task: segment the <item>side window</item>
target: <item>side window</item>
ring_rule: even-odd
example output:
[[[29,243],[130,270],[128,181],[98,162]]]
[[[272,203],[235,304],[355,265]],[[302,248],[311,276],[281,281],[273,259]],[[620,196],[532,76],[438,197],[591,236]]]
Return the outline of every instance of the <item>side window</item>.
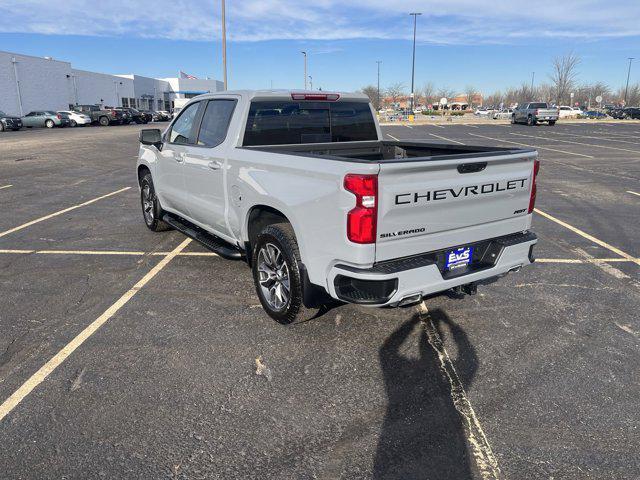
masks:
[[[220,144],[225,140],[232,115],[236,104],[236,100],[228,99],[217,99],[208,102],[202,121],[197,141],[197,145],[210,147],[214,147]]]
[[[197,102],[190,105],[180,113],[181,114],[173,125],[169,137],[169,143],[182,144],[193,144],[195,139],[191,137],[194,122],[196,118],[200,102]]]

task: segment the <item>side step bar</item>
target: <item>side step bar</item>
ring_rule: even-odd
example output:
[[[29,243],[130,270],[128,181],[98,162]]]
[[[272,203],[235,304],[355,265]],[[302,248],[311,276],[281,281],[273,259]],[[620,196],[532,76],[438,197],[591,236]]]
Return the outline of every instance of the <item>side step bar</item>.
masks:
[[[234,260],[243,259],[244,255],[242,251],[225,241],[216,236],[209,233],[197,226],[177,216],[170,213],[164,213],[162,220],[175,229],[203,245],[203,246],[219,255],[221,257]]]

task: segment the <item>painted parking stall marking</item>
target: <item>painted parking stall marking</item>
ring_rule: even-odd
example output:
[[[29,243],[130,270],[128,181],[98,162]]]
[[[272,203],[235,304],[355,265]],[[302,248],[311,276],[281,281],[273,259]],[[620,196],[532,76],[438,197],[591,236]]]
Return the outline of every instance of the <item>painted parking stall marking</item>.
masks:
[[[77,209],[91,204],[103,199],[104,199],[123,192],[128,190],[132,187],[126,187],[115,191],[95,198],[77,205],[72,206],[67,208],[42,217],[36,219],[21,225],[5,231],[0,232],[0,237],[2,237],[23,229],[35,224]]]
[[[0,186],[0,190],[10,188],[14,186],[10,184],[8,185]]]
[[[112,317],[171,261],[178,254],[191,243],[191,239],[187,238],[168,254],[128,291],[123,295],[102,314],[74,338],[25,382],[6,400],[0,406],[0,422],[58,367],[79,347]]]
[[[491,140],[498,142],[507,143],[528,147],[541,150],[547,150],[565,154],[583,157],[588,158],[596,158],[590,155],[589,155],[572,152],[565,151],[548,147],[538,146],[505,140],[486,136],[472,133],[468,133],[468,135],[479,137]]]
[[[602,148],[612,150],[622,151],[635,154],[640,156],[640,151],[622,148],[603,145],[599,145],[587,143],[578,142],[567,140],[555,138],[543,137],[529,135],[516,133],[510,133],[510,135],[519,136],[538,139],[545,139],[560,142],[573,144],[590,147]],[[542,147],[536,147],[539,148],[544,148]]]

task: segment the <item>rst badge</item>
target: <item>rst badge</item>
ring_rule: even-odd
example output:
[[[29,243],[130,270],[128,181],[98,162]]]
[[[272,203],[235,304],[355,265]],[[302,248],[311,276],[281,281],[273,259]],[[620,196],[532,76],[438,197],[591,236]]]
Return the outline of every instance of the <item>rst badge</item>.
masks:
[[[446,270],[453,270],[464,267],[470,264],[472,259],[473,251],[473,247],[464,247],[446,252],[446,256],[445,267]]]

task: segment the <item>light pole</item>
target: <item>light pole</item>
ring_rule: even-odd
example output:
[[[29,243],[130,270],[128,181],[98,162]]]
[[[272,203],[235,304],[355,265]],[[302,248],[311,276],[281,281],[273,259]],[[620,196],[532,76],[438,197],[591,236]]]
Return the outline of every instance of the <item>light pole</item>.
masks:
[[[376,61],[377,65],[377,110],[381,109],[380,108],[380,65],[383,61]]]
[[[311,75],[307,76],[309,77],[310,86],[309,89],[312,90],[313,90],[313,86],[312,77]]]
[[[305,51],[301,51],[301,52],[304,56],[304,90],[307,90],[307,52]]]
[[[225,0],[221,0],[221,5],[222,13],[221,11],[222,33],[222,45],[223,67],[223,80],[224,90],[227,90],[227,69],[226,46],[226,25],[225,4]]]
[[[531,83],[530,91],[531,89],[531,94],[533,97],[534,80],[535,76],[535,72],[532,72]],[[532,97],[531,100],[534,100]]]
[[[627,79],[626,83],[625,94],[624,98],[625,108],[627,105],[627,99],[628,89],[630,74],[631,64],[634,57],[628,57],[629,62]]]
[[[410,13],[410,15],[414,17],[413,43],[412,69],[411,90],[411,114],[413,114],[414,104],[414,85],[415,63],[415,50],[416,34],[417,16],[421,15],[421,13]]]

